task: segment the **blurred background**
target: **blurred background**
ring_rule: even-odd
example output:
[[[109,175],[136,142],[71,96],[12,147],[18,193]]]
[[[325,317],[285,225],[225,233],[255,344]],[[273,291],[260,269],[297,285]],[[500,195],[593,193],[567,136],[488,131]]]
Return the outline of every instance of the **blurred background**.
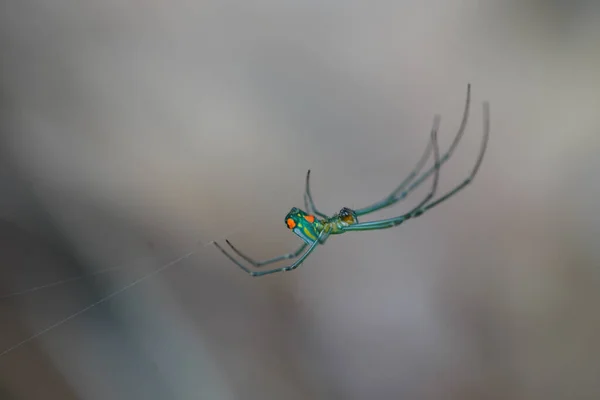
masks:
[[[331,1],[138,1],[10,0],[3,3],[0,24],[0,399],[145,399],[600,399],[600,213],[596,212],[600,191],[600,4],[594,1],[491,0]],[[296,249],[300,241],[284,227],[283,218],[292,206],[303,207],[304,177],[310,167],[315,203],[329,215],[344,206],[360,208],[386,196],[410,172],[427,143],[433,114],[441,114],[440,146],[447,149],[460,123],[468,81],[472,83],[472,110],[468,129],[452,160],[442,168],[440,190],[449,190],[470,172],[479,149],[482,131],[481,102],[491,101],[491,136],[486,156],[474,184],[436,209],[393,230],[353,233],[331,239],[294,272],[252,279],[229,261],[209,242],[228,238],[256,259],[271,257]],[[398,206],[372,215],[376,219],[398,215],[417,203],[427,192],[427,184]]]

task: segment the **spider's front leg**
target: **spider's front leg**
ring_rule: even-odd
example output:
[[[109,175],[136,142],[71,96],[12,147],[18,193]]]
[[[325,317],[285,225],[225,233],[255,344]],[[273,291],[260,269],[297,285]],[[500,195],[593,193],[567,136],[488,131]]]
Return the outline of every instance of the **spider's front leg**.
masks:
[[[435,180],[432,189],[426,198],[417,206],[408,212],[400,216],[383,220],[373,221],[352,225],[344,227],[344,231],[357,231],[383,229],[397,226],[409,219],[417,217],[445,201],[456,194],[463,189],[473,181],[480,167],[487,148],[489,138],[490,126],[490,112],[488,102],[483,102],[483,128],[484,132],[479,155],[473,168],[469,176],[458,185],[444,195],[432,202],[429,202],[435,192],[437,184],[437,179],[440,165],[439,154],[436,154]]]
[[[428,178],[435,173],[435,166],[418,176],[428,159],[432,149],[430,141],[423,154],[412,171],[402,182],[396,189],[385,198],[369,206],[355,210],[358,216],[362,216],[392,205],[405,199],[409,194],[423,183]],[[450,159],[455,149],[458,145],[464,133],[469,117],[471,92],[469,83],[467,87],[467,94],[461,124],[449,148],[440,158],[439,162],[440,166]],[[436,116],[433,123],[432,131],[439,129],[440,117]]]

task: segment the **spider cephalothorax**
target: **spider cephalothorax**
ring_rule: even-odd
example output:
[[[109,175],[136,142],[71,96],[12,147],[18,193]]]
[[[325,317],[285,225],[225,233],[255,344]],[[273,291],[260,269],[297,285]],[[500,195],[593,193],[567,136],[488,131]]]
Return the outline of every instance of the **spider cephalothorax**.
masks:
[[[358,217],[355,211],[346,207],[343,207],[340,211],[337,216],[341,221],[342,222],[347,225],[350,225],[358,223]]]
[[[440,119],[436,116],[431,133],[431,140],[414,169],[395,190],[386,197],[366,207],[353,210],[345,207],[331,217],[319,211],[314,204],[309,186],[310,170],[307,172],[304,199],[306,212],[295,207],[285,216],[286,226],[304,241],[296,251],[261,261],[255,261],[238,250],[229,241],[225,241],[237,255],[255,267],[259,267],[288,259],[298,258],[294,263],[288,266],[259,271],[253,271],[236,259],[216,242],[214,244],[232,261],[251,276],[261,276],[296,269],[316,247],[325,243],[329,236],[354,231],[364,231],[391,228],[419,216],[453,196],[472,182],[481,164],[487,145],[489,134],[489,103],[483,103],[483,122],[484,134],[479,155],[469,176],[451,190],[434,200],[437,189],[440,168],[451,156],[463,135],[467,123],[470,101],[470,84],[467,89],[467,97],[462,122],[448,150],[440,155],[437,140],[437,132]],[[413,208],[401,215],[386,219],[363,222],[358,222],[358,217],[366,215],[393,205],[404,199],[433,174],[433,181],[428,194]],[[421,171],[429,159],[433,150],[434,165],[424,172]]]

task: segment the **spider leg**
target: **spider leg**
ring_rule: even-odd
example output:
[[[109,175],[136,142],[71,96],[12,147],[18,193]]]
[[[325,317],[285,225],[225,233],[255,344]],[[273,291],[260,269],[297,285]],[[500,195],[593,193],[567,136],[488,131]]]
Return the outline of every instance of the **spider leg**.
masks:
[[[435,173],[432,185],[430,191],[421,202],[408,212],[400,216],[384,220],[361,223],[351,225],[344,228],[344,231],[351,230],[365,230],[380,229],[389,225],[389,227],[396,226],[392,224],[400,221],[398,224],[409,218],[413,214],[424,207],[436,193],[439,180],[440,161],[439,148],[437,141],[437,130],[433,129],[431,132],[431,144],[433,149],[435,165],[434,166]]]
[[[285,254],[265,260],[261,261],[256,261],[246,255],[239,250],[228,241],[230,240],[226,240],[226,242],[235,253],[249,263],[255,267],[260,267],[280,261],[287,259],[293,259],[298,257],[306,247],[308,243],[303,243],[296,251]]]
[[[484,133],[480,152],[474,167],[470,175],[461,183],[444,195],[432,202],[427,204],[428,199],[407,213],[397,217],[383,220],[355,224],[344,227],[344,231],[355,231],[372,230],[390,228],[399,225],[409,219],[417,217],[448,199],[463,189],[472,182],[480,167],[486,150],[489,138],[490,124],[490,116],[489,105],[487,102],[483,104],[483,115]],[[439,162],[436,169],[436,177],[438,174]],[[427,197],[430,198],[429,194]]]
[[[390,206],[404,199],[415,189],[427,179],[431,174],[435,172],[435,166],[425,172],[415,181],[413,181],[421,171],[424,165],[429,158],[431,151],[431,142],[429,142],[421,158],[417,163],[413,170],[392,193],[382,200],[363,208],[355,210],[358,216],[365,215]],[[468,121],[470,106],[470,84],[467,85],[467,95],[461,124],[453,141],[448,149],[440,159],[440,165],[446,162],[451,156],[463,135]],[[435,116],[432,130],[438,130],[440,121],[440,116]],[[412,185],[407,187],[412,181]]]
[[[323,230],[316,241],[312,243],[306,252],[291,265],[273,269],[261,271],[253,271],[238,261],[234,258],[219,245],[215,241],[214,243],[217,248],[227,257],[239,267],[250,275],[254,277],[262,276],[275,273],[293,270],[300,266],[305,259],[315,250],[318,244],[324,243],[329,235],[329,231]]]
[[[305,201],[305,205],[307,209],[308,213],[309,211],[309,204],[313,212],[320,217],[324,219],[330,218],[327,215],[319,211],[318,210],[315,206],[312,197],[310,189],[310,170],[308,170],[306,178]]]
[[[312,210],[308,201],[308,196],[307,198],[306,192],[303,197],[304,197],[304,205],[306,212],[315,214],[313,208]]]

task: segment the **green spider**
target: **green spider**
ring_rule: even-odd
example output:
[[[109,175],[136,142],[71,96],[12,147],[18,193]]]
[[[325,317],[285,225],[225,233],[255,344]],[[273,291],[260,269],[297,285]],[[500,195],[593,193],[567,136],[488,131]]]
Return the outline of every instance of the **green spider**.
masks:
[[[395,190],[384,199],[364,208],[354,210],[344,207],[336,214],[330,217],[315,208],[310,189],[310,169],[307,174],[304,198],[304,204],[307,212],[295,207],[285,216],[286,226],[305,242],[296,251],[262,261],[255,261],[241,252],[227,240],[225,241],[235,253],[254,267],[260,267],[284,260],[298,258],[294,263],[288,266],[266,270],[253,271],[236,259],[215,242],[215,246],[226,256],[244,271],[255,277],[296,269],[319,245],[323,245],[330,235],[342,234],[346,232],[376,230],[395,227],[409,219],[417,217],[453,196],[472,182],[482,162],[487,146],[490,127],[489,103],[483,102],[483,138],[479,155],[470,175],[461,183],[438,199],[431,201],[436,193],[441,165],[449,159],[459,142],[467,125],[470,105],[470,83],[467,87],[467,94],[462,122],[454,139],[446,153],[440,157],[437,139],[437,132],[441,118],[436,114],[431,132],[431,138],[422,156],[413,170]],[[397,217],[367,222],[359,222],[358,217],[386,208],[404,199],[434,173],[433,182],[430,191],[421,202],[409,211]],[[434,166],[417,177],[430,156],[432,149],[434,154]],[[308,250],[301,255],[308,245]]]

